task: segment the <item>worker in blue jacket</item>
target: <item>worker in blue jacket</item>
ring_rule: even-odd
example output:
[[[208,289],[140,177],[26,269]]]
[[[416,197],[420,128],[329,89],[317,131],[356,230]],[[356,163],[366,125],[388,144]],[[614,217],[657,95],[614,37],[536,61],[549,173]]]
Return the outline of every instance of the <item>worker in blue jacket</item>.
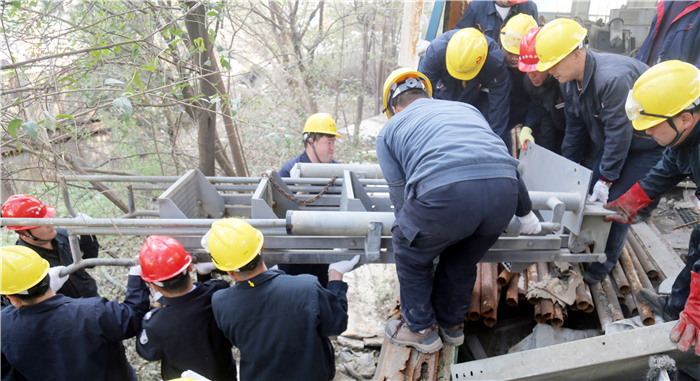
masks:
[[[433,98],[462,102],[470,104],[477,108],[488,122],[493,131],[505,141],[507,146],[512,145],[508,127],[510,108],[510,100],[509,96],[511,87],[508,68],[504,54],[497,42],[472,27],[460,30],[452,30],[437,37],[429,46],[422,60],[418,71],[427,76],[433,87]]]
[[[161,361],[161,375],[164,380],[179,378],[183,372],[190,370],[211,380],[233,381],[237,379],[236,365],[232,353],[232,344],[218,327],[215,321],[211,305],[212,296],[216,291],[228,288],[229,284],[222,280],[212,279],[210,274],[214,266],[211,262],[202,263],[197,266],[199,283],[193,283],[190,276],[192,257],[179,242],[170,237],[158,236],[149,236],[139,252],[142,279],[150,283],[154,290],[164,295],[158,300],[163,306],[150,310],[144,317],[141,331],[136,342],[137,353],[149,361]]]
[[[347,327],[347,284],[342,281],[344,273],[351,270],[359,261],[359,254],[351,260],[329,264],[328,271],[329,282],[327,288],[322,287],[315,277],[307,275],[290,276],[279,270],[268,269],[262,257],[263,234],[242,219],[226,219],[214,222],[203,246],[210,251],[212,260],[218,269],[227,272],[237,283],[232,287],[217,291],[212,298],[212,307],[217,324],[224,334],[240,351],[240,379],[245,380],[289,380],[330,381],[335,376],[334,351],[328,337],[341,334]]]
[[[544,26],[536,38],[536,50],[539,56],[538,71],[547,71],[560,82],[566,105],[567,124],[561,155],[575,162],[581,162],[586,141],[590,137],[596,146],[600,147],[593,170],[594,184],[588,202],[606,202],[610,199],[615,199],[627,191],[653,167],[661,157],[663,148],[647,136],[635,132],[625,112],[624,100],[638,77],[648,69],[646,65],[630,57],[586,51],[587,30],[571,19],[557,19]],[[629,226],[613,222],[605,247],[606,263],[592,263],[583,276],[588,283],[600,282],[612,269],[617,262],[627,236]]]
[[[604,206],[619,213],[605,218],[619,223],[630,224],[638,212],[689,176],[695,183],[700,184],[700,70],[689,63],[672,60],[657,64],[638,79],[628,97],[626,104],[627,114],[632,121],[634,128],[651,136],[661,145],[667,147],[660,161],[646,176],[620,197]],[[671,341],[678,342],[679,350],[687,352],[695,340],[695,354],[700,356],[700,248],[700,225],[696,225],[691,233],[686,264],[675,280],[670,295],[661,296],[648,289],[638,290],[637,297],[657,315],[668,321],[680,319],[670,334]],[[695,196],[700,198],[700,189],[696,189]],[[696,201],[696,213],[699,206]]]
[[[330,163],[337,164],[338,162],[333,159],[336,139],[342,136],[337,133],[336,123],[330,114],[323,113],[316,113],[309,117],[306,122],[302,134],[302,138],[304,146],[304,151],[298,156],[287,161],[282,167],[278,173],[282,177],[287,177],[296,178],[300,177],[299,169],[296,163]],[[286,273],[290,275],[308,274],[315,275],[323,286],[326,287],[328,283],[328,264],[312,264],[279,264],[278,268]]]
[[[500,43],[501,28],[513,17],[519,14],[528,14],[538,21],[538,11],[537,6],[533,1],[519,0],[505,1],[500,0],[496,1],[472,1],[469,5],[462,18],[456,25],[456,29],[471,28],[477,28],[488,37]]]
[[[149,292],[145,282],[139,276],[140,270],[138,266],[130,268],[125,301],[120,303],[97,297],[75,299],[56,294],[50,287],[49,263],[31,249],[23,246],[1,247],[0,293],[8,298],[13,305],[2,309],[1,320],[2,380],[112,380],[116,381],[137,380],[136,374],[126,358],[122,341],[135,336],[140,331],[141,321],[149,307]]]
[[[638,51],[636,58],[650,66],[669,60],[681,60],[700,68],[700,44],[697,40],[700,36],[700,1],[666,1],[662,0],[657,3],[657,14],[652,21],[649,33]]]
[[[73,263],[73,258],[70,246],[67,230],[61,228],[57,229],[51,226],[5,226],[9,230],[14,231],[19,235],[16,244],[28,247],[39,254],[42,258],[46,259],[52,267],[59,266],[67,266]],[[1,207],[2,217],[13,218],[52,218],[55,214],[55,209],[45,204],[33,196],[21,194],[10,196]],[[72,298],[91,297],[99,296],[96,282],[85,269],[81,268],[69,275],[69,279],[57,293],[65,295]],[[99,244],[96,236],[84,235],[80,237],[79,244],[83,259],[97,258],[99,250]],[[80,221],[84,221],[90,217],[81,214],[77,217]]]
[[[397,69],[386,79],[384,87],[384,105],[390,119],[377,136],[377,154],[382,171],[387,181],[396,219],[392,227],[392,243],[400,287],[402,319],[388,321],[384,333],[393,344],[410,346],[427,353],[438,351],[444,343],[457,347],[464,342],[464,321],[477,273],[476,265],[497,240],[515,214],[520,218],[523,233],[539,233],[541,224],[533,212],[527,189],[519,178],[517,170],[518,161],[509,155],[505,145],[491,129],[485,119],[473,106],[458,102],[430,99],[431,87],[427,77],[421,73],[407,69]],[[435,269],[434,261],[439,255],[439,261]]]

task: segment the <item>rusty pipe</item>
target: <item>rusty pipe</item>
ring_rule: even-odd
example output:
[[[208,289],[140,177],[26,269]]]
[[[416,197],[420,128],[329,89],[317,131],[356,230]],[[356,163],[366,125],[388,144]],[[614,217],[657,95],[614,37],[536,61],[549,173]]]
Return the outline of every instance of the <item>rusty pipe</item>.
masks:
[[[655,319],[652,312],[648,306],[640,302],[637,296],[637,292],[642,289],[642,284],[638,277],[626,246],[628,245],[625,245],[622,250],[620,257],[620,262],[632,288],[632,289],[639,312],[641,318],[644,325],[647,326],[655,324]]]
[[[497,275],[497,263],[483,263],[482,270],[482,277],[481,308],[480,312],[484,319],[484,324],[491,326],[495,325],[497,317],[498,299],[497,300],[498,288],[496,281]]]
[[[636,237],[633,234],[631,229],[628,234],[627,241],[629,243],[632,250],[644,269],[644,271],[649,278],[658,278],[660,273],[655,266],[650,260],[648,252],[643,247]]]
[[[518,289],[519,279],[519,274],[516,273],[512,275],[507,285],[506,297],[506,301],[507,305],[511,307],[515,307],[518,305],[519,297]]]
[[[618,260],[618,262],[615,265],[612,272],[613,277],[616,284],[621,294],[625,295],[630,293],[631,288],[622,268]]]
[[[529,291],[539,280],[537,264],[534,264],[527,268],[527,291]],[[527,297],[529,302],[534,305],[539,304],[539,299],[532,297]]]
[[[632,293],[629,293],[624,295],[625,305],[626,305],[631,317],[638,316],[639,314],[638,308],[633,295]]]
[[[552,317],[551,321],[551,325],[555,327],[560,327],[563,325],[564,319],[562,307],[558,303],[554,303],[554,308]]]
[[[597,283],[591,286],[591,291],[593,300],[595,304],[597,313],[598,315],[602,330],[605,331],[608,325],[613,322],[612,312],[609,309],[609,304],[603,290],[601,283]]]
[[[471,297],[470,298],[471,305],[467,313],[467,319],[472,321],[476,321],[480,319],[481,289],[481,281],[482,263],[477,263],[477,273],[475,282]]]
[[[617,293],[611,282],[609,273],[602,281],[602,287],[607,299],[609,308],[614,322],[624,319],[624,315],[623,314],[617,297]]]
[[[526,299],[527,289],[528,280],[527,275],[527,270],[525,270],[520,273],[518,280],[518,300],[524,300]]]
[[[641,282],[643,288],[648,288],[646,289],[655,290],[649,279],[635,252],[634,252],[631,247],[627,242],[626,246],[631,259],[635,269]]]
[[[509,283],[512,277],[517,274],[512,273],[505,269],[503,269],[498,276],[497,280],[497,284],[502,287],[506,287]]]

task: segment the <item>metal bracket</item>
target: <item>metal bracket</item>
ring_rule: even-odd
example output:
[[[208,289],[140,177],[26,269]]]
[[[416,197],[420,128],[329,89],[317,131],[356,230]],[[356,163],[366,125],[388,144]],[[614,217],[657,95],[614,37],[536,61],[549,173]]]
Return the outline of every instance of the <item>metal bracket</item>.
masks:
[[[178,218],[196,219],[203,218],[223,218],[225,215],[225,203],[223,198],[212,184],[199,170],[190,170],[174,183],[158,198],[160,215],[161,219]]]
[[[381,238],[383,227],[382,222],[378,221],[370,221],[369,224],[367,237],[365,241],[365,254],[368,262],[378,262],[380,258],[381,242]]]

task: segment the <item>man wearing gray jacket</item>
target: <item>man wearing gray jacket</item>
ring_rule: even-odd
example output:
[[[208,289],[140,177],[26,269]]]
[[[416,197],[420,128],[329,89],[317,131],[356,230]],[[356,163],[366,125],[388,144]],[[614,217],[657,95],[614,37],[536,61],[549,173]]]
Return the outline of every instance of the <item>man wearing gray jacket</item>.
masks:
[[[571,19],[557,19],[544,26],[536,38],[536,49],[539,60],[537,68],[541,72],[547,71],[559,81],[566,106],[567,125],[561,155],[575,162],[584,161],[583,152],[587,139],[591,139],[596,147],[601,147],[595,158],[593,173],[595,184],[590,191],[589,202],[606,202],[617,198],[628,190],[650,170],[661,158],[663,150],[653,139],[633,129],[625,111],[625,101],[637,78],[648,69],[646,65],[630,57],[586,51],[587,30]],[[618,260],[630,227],[613,221],[605,248],[607,259],[605,263],[593,263],[583,275],[584,279],[591,284],[599,282],[610,272]],[[652,208],[643,211],[648,219]]]
[[[476,277],[477,264],[506,228],[514,214],[522,217],[523,233],[538,233],[541,229],[539,221],[533,213],[527,191],[517,172],[518,161],[510,156],[503,142],[475,107],[461,102],[431,99],[430,83],[424,74],[406,69],[398,69],[389,76],[384,85],[384,102],[389,120],[377,137],[377,154],[382,171],[390,187],[390,194],[396,215],[392,231],[392,241],[400,286],[402,319],[388,321],[385,332],[392,343],[416,347],[419,351],[431,353],[440,349],[443,342],[457,347],[464,341],[463,327]],[[433,262],[439,255],[440,259],[435,271]]]

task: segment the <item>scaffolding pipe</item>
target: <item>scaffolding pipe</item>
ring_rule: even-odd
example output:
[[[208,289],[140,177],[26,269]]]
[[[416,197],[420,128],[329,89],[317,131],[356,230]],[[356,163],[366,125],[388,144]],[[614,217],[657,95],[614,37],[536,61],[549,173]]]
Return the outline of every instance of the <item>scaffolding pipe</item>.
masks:
[[[300,170],[300,175],[302,179],[307,177],[316,178],[330,178],[333,176],[343,177],[345,169],[346,170],[353,172],[359,177],[362,177],[374,179],[383,179],[383,174],[379,165],[377,164],[330,164],[308,163],[297,163],[298,167]]]
[[[181,178],[177,176],[138,176],[116,175],[67,175],[62,177],[67,181],[90,182],[88,181],[111,182],[148,183],[173,183]],[[213,184],[256,184],[260,182],[261,177],[206,177],[207,180]],[[321,177],[314,178],[310,177],[306,178],[283,178],[284,182],[288,184],[295,184],[299,183],[303,184],[322,185],[328,184],[332,175],[325,178]],[[382,179],[359,179],[363,185],[387,185],[386,180]],[[341,177],[336,179],[333,184],[336,185],[343,185],[342,172]]]
[[[95,218],[85,221],[81,219],[63,218],[0,218],[0,226],[57,226],[96,227],[190,227],[210,228],[213,223],[220,219],[103,219]],[[286,222],[281,219],[246,219],[245,221],[257,228],[265,227],[285,228]],[[345,213],[352,214],[357,212],[347,212]]]
[[[62,277],[71,274],[80,269],[88,267],[101,266],[131,266],[138,265],[134,259],[126,259],[104,258],[93,258],[91,259],[86,259],[77,261],[61,270],[58,276]]]

